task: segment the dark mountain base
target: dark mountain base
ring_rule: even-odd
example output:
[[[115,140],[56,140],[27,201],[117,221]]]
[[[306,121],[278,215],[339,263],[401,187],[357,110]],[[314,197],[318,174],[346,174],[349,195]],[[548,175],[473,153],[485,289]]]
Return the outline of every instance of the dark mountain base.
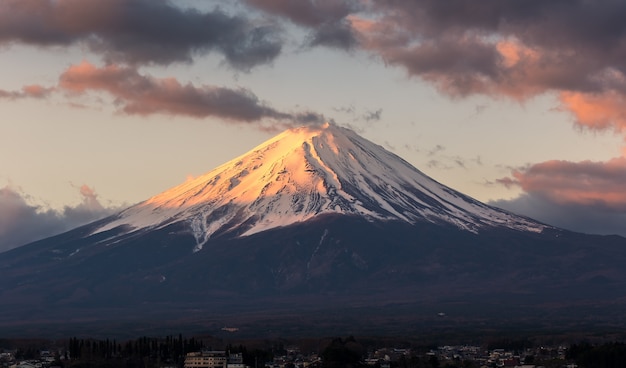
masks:
[[[591,236],[556,230],[539,234],[507,230],[484,232],[478,235],[448,227],[423,224],[413,226],[398,222],[369,222],[355,217],[323,216],[314,221],[271,230],[241,239],[230,233],[218,234],[194,254],[195,240],[184,223],[157,230],[114,237],[120,230],[89,236],[90,226],[32,244],[0,255],[0,335],[38,336],[42,333],[102,335],[175,333],[179,331],[219,333],[225,325],[239,328],[238,334],[249,336],[288,336],[366,334],[410,334],[431,331],[450,334],[456,331],[501,329],[560,330],[610,329],[626,327],[626,240],[619,237]]]

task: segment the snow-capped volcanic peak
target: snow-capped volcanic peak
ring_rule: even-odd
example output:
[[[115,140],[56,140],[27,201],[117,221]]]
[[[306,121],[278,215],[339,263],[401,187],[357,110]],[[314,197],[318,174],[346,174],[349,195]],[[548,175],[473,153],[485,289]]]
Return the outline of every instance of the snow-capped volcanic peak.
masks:
[[[258,146],[251,151],[195,179],[188,181],[121,212],[115,220],[97,230],[99,232],[127,224],[134,230],[165,226],[182,220],[188,223],[197,241],[197,251],[217,231],[236,229],[241,237],[265,230],[307,220],[322,214],[337,213],[363,216],[369,219],[398,220],[413,223],[421,221],[452,224],[460,228],[474,232],[485,226],[501,226],[527,231],[543,231],[544,225],[480,203],[433,180],[400,158],[349,130],[328,123],[320,127],[304,127],[288,130]]]

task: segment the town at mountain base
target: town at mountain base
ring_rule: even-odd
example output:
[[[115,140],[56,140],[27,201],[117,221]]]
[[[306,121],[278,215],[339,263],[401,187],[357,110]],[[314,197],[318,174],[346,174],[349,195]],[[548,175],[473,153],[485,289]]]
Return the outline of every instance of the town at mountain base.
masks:
[[[366,329],[404,329],[419,325],[493,321],[502,324],[529,321],[566,325],[583,320],[590,324],[626,325],[621,312],[626,305],[626,239],[615,236],[596,236],[565,231],[485,205],[433,180],[393,154],[346,129],[333,126],[293,129],[200,177],[162,193],[104,220],[0,254],[0,328],[49,326],[54,329],[75,329],[102,321],[139,326],[182,323],[216,327],[228,321],[247,326],[249,332],[280,328],[294,332],[298,324],[313,329],[359,326]]]

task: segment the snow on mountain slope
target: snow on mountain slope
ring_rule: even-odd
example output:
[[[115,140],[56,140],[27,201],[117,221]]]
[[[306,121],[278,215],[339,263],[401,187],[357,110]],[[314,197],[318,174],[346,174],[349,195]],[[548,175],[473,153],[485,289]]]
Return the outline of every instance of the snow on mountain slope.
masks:
[[[323,127],[304,127],[288,130],[258,146],[251,151],[195,179],[190,180],[123,211],[111,222],[100,228],[96,232],[112,229],[122,225],[129,225],[132,231],[163,226],[182,221],[188,223],[196,239],[198,251],[216,231],[236,230],[239,236],[246,236],[272,228],[308,220],[322,214],[337,213],[363,216],[368,219],[397,220],[413,223],[421,221],[452,224],[461,229],[477,232],[484,227],[505,227],[523,231],[540,232],[547,226],[486,205],[451,189],[433,180],[402,159],[347,129],[325,123]]]

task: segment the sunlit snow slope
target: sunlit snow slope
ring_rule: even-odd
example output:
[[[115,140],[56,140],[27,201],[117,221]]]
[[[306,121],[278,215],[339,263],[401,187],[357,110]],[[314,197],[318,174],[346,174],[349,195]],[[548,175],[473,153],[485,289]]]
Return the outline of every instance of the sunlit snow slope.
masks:
[[[251,151],[203,175],[157,195],[120,213],[113,221],[100,228],[96,232],[112,229],[122,225],[129,225],[132,231],[148,228],[162,227],[177,222],[187,222],[197,241],[196,250],[200,250],[209,238],[218,231],[235,230],[241,237],[272,228],[308,220],[321,214],[336,213],[362,216],[371,220],[397,220],[413,223],[421,221],[453,225],[464,230],[476,232],[485,227],[506,227],[518,230],[541,232],[546,226],[525,218],[488,206],[436,182],[396,155],[344,128],[327,124],[321,127],[305,127],[288,130],[258,146]]]

